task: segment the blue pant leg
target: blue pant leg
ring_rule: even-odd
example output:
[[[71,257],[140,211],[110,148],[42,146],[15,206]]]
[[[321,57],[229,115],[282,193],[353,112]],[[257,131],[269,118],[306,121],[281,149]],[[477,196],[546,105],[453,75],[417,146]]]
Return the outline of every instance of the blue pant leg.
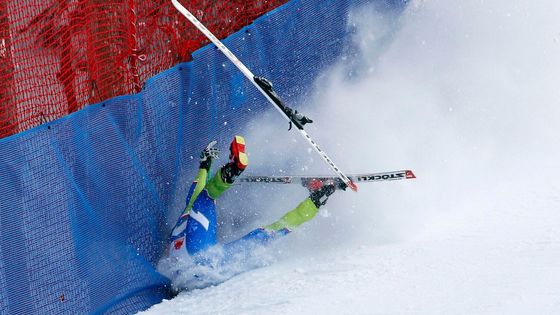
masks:
[[[207,191],[203,190],[194,202],[192,209],[188,215],[185,233],[185,245],[188,252],[191,255],[195,254],[212,246],[217,243],[217,224],[215,200],[209,197]]]
[[[185,253],[192,255],[215,244],[217,236],[217,226],[215,205],[215,201],[210,198],[206,190],[203,190],[197,194],[190,210],[184,212],[179,218],[171,234],[169,241],[169,256],[180,256]],[[186,201],[188,206],[197,182],[195,181],[191,187]]]

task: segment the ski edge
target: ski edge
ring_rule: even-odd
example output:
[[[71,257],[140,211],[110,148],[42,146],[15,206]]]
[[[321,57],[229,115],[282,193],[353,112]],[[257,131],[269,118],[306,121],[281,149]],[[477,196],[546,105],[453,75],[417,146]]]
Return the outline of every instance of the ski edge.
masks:
[[[289,184],[304,184],[310,180],[316,179],[321,180],[334,180],[339,178],[335,176],[321,175],[297,175],[275,176],[248,175],[237,178],[236,183],[266,183]],[[412,170],[399,170],[395,171],[372,173],[351,174],[347,177],[353,182],[371,182],[389,181],[413,179],[417,178]]]

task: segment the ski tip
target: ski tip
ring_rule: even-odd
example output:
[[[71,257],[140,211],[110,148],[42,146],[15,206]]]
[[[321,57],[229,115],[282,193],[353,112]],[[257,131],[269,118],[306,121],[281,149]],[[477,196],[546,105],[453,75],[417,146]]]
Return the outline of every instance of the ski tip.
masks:
[[[352,180],[348,180],[350,181],[346,182],[347,186],[353,190],[353,191],[357,192],[358,191],[358,187]]]
[[[414,173],[410,170],[406,170],[405,172],[407,180],[408,179],[415,179],[416,177]]]

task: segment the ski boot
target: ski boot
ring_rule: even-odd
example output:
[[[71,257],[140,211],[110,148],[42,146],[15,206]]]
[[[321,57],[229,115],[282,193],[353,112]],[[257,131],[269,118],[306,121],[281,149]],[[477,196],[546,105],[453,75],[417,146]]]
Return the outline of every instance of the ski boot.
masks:
[[[229,163],[223,166],[221,170],[221,178],[225,183],[232,184],[239,175],[244,171],[248,164],[248,158],[245,152],[245,139],[241,136],[235,136],[230,145],[230,150]]]
[[[220,168],[208,182],[206,185],[206,189],[210,197],[215,200],[231,187],[236,178],[244,171],[248,164],[248,158],[245,152],[245,141],[243,137],[236,135],[230,145],[230,151],[229,162]]]

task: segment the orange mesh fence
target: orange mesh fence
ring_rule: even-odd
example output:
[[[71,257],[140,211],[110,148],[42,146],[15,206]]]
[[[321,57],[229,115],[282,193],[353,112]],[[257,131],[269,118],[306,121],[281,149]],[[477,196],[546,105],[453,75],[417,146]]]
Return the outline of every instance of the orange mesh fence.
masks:
[[[187,61],[193,51],[208,43],[205,37],[177,12],[169,0],[2,0],[0,4],[0,138],[20,132],[71,113],[84,107],[115,96],[136,93],[140,91],[146,79],[180,62]],[[237,0],[231,1],[191,0],[181,2],[218,37],[223,38],[249,24],[257,17],[288,1],[286,0]]]

